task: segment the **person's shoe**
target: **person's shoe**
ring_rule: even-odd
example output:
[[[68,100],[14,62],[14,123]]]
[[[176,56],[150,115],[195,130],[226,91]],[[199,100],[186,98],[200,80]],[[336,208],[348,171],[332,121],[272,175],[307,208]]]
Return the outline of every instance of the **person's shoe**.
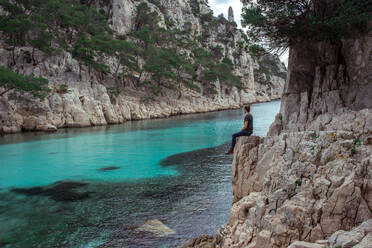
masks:
[[[231,148],[224,154],[229,155],[233,154],[233,149]]]

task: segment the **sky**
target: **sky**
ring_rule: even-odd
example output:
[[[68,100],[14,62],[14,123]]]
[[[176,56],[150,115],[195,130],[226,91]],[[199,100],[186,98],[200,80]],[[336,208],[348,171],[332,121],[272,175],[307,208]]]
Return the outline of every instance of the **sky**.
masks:
[[[241,17],[242,2],[241,4],[240,0],[209,0],[209,4],[211,7],[213,11],[215,16],[220,15],[222,12],[224,15],[226,19],[228,16],[228,9],[230,5],[233,8],[235,21],[238,25],[240,29],[241,28],[240,21]]]
[[[241,26],[241,10],[243,5],[242,4],[240,0],[209,0],[209,4],[212,9],[215,16],[222,14],[220,13],[224,14],[224,15],[227,20],[228,16],[228,8],[231,6],[233,9],[235,21],[238,25],[239,28],[243,28]],[[281,61],[287,64],[288,60],[288,52],[286,52],[280,57]]]

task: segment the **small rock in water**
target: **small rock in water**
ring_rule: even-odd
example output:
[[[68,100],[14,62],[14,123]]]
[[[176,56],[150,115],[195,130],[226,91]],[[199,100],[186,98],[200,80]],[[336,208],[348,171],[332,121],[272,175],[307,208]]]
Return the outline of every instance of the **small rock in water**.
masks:
[[[103,172],[106,171],[110,171],[119,169],[120,167],[115,166],[112,166],[108,167],[104,167],[99,169],[99,171]]]
[[[160,221],[156,219],[154,220],[147,220],[145,224],[138,228],[136,230],[140,232],[149,232],[154,234],[155,236],[160,237],[164,237],[175,233],[176,232],[164,224]]]

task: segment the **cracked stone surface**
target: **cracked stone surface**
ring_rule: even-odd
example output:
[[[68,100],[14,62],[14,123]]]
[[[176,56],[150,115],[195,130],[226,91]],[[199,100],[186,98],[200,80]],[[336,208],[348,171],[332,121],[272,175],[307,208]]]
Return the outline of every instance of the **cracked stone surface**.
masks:
[[[291,133],[283,133],[278,136],[268,137],[263,140],[258,137],[245,137],[239,138],[233,161],[233,182],[234,204],[231,210],[229,222],[219,230],[217,236],[220,241],[217,247],[286,247],[296,240],[311,242],[326,239],[339,230],[350,230],[354,227],[372,218],[372,144],[364,145],[361,141],[367,138],[366,132],[359,133],[348,131],[322,131],[318,133],[310,131]],[[359,241],[363,239],[364,235],[356,236],[357,232],[348,234]],[[371,118],[367,115],[360,119]],[[368,222],[364,226],[372,224]],[[344,238],[347,234],[342,233]],[[350,242],[354,241],[349,237]]]
[[[233,160],[232,179],[234,202],[228,223],[221,227],[216,236],[216,247],[275,248],[289,247],[293,248],[348,247],[371,248],[372,208],[372,75],[371,70],[372,32],[332,44],[325,42],[301,41],[291,47],[289,55],[289,75],[284,88],[280,111],[265,138],[251,137],[239,138]]]

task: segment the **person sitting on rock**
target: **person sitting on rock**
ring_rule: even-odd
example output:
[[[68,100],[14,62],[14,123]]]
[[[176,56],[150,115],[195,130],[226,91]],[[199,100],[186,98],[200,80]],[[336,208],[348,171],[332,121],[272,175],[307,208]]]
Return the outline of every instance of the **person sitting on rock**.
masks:
[[[236,133],[232,135],[232,143],[230,148],[228,152],[225,153],[228,155],[233,153],[236,142],[237,137],[244,136],[250,136],[253,132],[253,117],[250,112],[250,105],[248,105],[244,107],[244,111],[246,115],[244,119],[244,126],[241,131]]]

